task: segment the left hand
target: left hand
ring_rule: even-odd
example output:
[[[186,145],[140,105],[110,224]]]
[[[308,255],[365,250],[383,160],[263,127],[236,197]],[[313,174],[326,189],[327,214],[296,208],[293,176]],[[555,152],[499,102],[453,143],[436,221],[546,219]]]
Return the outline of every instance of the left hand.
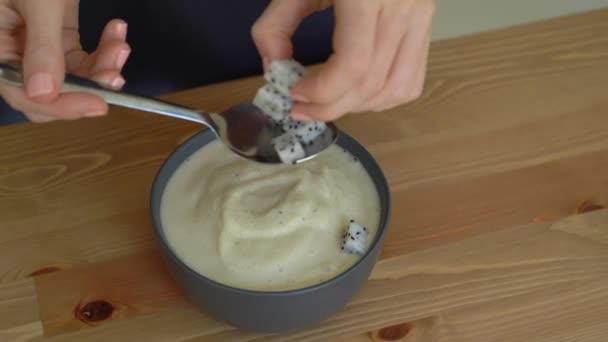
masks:
[[[300,120],[315,120],[330,121],[350,112],[382,111],[414,100],[421,95],[426,74],[426,69],[435,5],[434,0],[335,0],[331,1],[315,0],[273,0],[252,28],[252,35],[266,67],[271,60],[292,57],[291,37],[305,16],[334,5],[336,24],[333,40],[334,52],[320,71],[300,81],[293,86],[291,94],[297,101],[292,110],[292,118]]]
[[[127,32],[127,23],[118,19],[109,21],[101,36],[97,49],[90,54],[84,51],[81,45],[78,27],[79,23],[79,0],[0,0],[0,62],[18,62],[23,65],[25,87],[16,87],[0,83],[0,96],[14,109],[23,112],[32,122],[46,122],[56,120],[68,120],[105,115],[108,110],[108,105],[101,97],[85,92],[61,93],[66,72],[90,79],[107,87],[118,90],[125,84],[121,72],[131,50],[126,40]]]

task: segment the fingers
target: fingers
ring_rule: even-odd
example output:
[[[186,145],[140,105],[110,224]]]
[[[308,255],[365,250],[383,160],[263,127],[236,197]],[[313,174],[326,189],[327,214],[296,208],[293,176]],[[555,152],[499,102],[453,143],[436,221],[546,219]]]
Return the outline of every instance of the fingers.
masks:
[[[430,25],[416,25],[403,39],[400,44],[399,50],[393,62],[388,74],[389,76],[381,92],[367,102],[367,110],[382,111],[416,99],[422,94],[426,71],[431,38],[431,32]]]
[[[107,85],[109,87],[116,90],[121,89],[125,83],[125,79],[121,76],[121,72],[131,52],[130,46],[126,43],[127,29],[127,23],[121,20],[112,20],[107,24],[101,37],[99,46],[95,53],[91,56],[93,60],[92,66],[89,71],[91,79],[101,84]]]
[[[367,110],[382,111],[417,99],[422,93],[426,74],[428,55],[430,46],[432,27],[432,21],[435,11],[435,0],[426,0],[414,3],[413,7],[407,8],[409,15],[409,28],[399,44],[399,50],[392,62],[388,77],[382,90],[372,98],[367,100]]]
[[[75,73],[80,76],[89,78],[101,84],[118,90],[126,82],[121,75],[122,69],[131,51],[127,43],[120,41],[108,41],[103,43],[97,51],[90,55],[86,55],[81,63],[82,67],[78,68]]]
[[[289,58],[292,56],[292,47],[291,38],[301,21],[316,10],[312,1],[294,1],[276,0],[271,2],[264,12],[253,25],[251,33],[255,44],[263,60],[265,70],[271,60]]]
[[[44,123],[54,121],[55,119],[51,116],[35,113],[24,113],[25,116],[31,121],[35,123]]]
[[[97,50],[89,55],[81,51],[75,51],[67,56],[67,64],[70,71],[80,76],[89,78],[99,83],[114,89],[119,89],[124,85],[125,81],[121,75],[121,71],[125,64],[131,51],[130,46],[125,41],[127,33],[127,25],[123,20],[116,19],[109,22],[106,26],[102,34]]]
[[[0,30],[12,30],[23,22],[21,18],[18,13],[11,8],[5,5],[0,6],[0,16],[2,19],[0,22]]]
[[[295,84],[292,90],[292,95],[297,98],[304,99],[314,103],[327,104],[336,101],[348,91],[353,88],[364,75],[369,67],[372,59],[379,9],[377,1],[364,1],[338,0],[335,2],[336,24],[334,36],[334,48],[335,52],[329,59],[324,67],[316,74],[306,78]]]
[[[292,118],[300,120],[334,120],[348,112],[381,111],[414,100],[420,96],[423,88],[430,42],[434,4],[434,0],[419,0],[356,2],[336,1],[336,17],[337,25],[334,39],[335,53],[317,75],[302,80],[292,87],[292,96],[298,100],[292,110]],[[371,7],[374,3],[381,5],[377,10]],[[350,29],[341,31],[342,26]]]
[[[11,107],[16,108],[24,113],[29,117],[37,122],[45,122],[54,119],[76,119],[82,117],[92,117],[104,115],[108,111],[108,106],[103,100],[96,96],[84,93],[66,93],[59,96],[51,102],[43,103],[34,102],[28,97],[23,89],[0,84],[0,92],[4,98]]]
[[[126,81],[122,76],[119,71],[114,71],[110,70],[108,71],[101,71],[92,73],[89,78],[99,84],[110,88],[115,90],[119,90],[125,85]]]
[[[127,31],[128,25],[124,20],[118,19],[111,19],[106,25],[102,33],[100,40],[101,43],[108,41],[116,40],[121,41],[126,41],[127,35]]]
[[[26,43],[23,60],[23,65],[26,94],[29,98],[42,103],[49,103],[56,98],[60,91],[64,77],[65,69],[62,36],[62,31],[64,11],[64,6],[59,6],[53,1],[28,1],[22,3],[22,15],[26,23]]]
[[[304,121],[310,120],[331,121],[336,119],[345,113],[353,111],[353,98],[350,96],[345,96],[331,103],[323,104],[314,103],[296,102],[293,107],[291,115],[293,119]]]
[[[374,52],[371,63],[363,79],[358,84],[358,92],[363,96],[356,96],[361,100],[359,106],[360,110],[365,110],[369,109],[369,100],[377,96],[384,89],[390,74],[391,67],[399,50],[402,41],[407,32],[408,28],[403,22],[404,15],[396,11],[392,11],[386,8],[381,11],[375,39]]]
[[[16,40],[11,36],[9,32],[0,29],[0,60],[4,61],[19,60],[19,53],[18,55],[19,49]]]
[[[374,40],[373,54],[369,66],[359,81],[354,83],[346,94],[335,101],[323,104],[315,103],[299,103],[294,107],[292,115],[294,119],[303,120],[321,120],[325,121],[334,120],[348,112],[360,112],[370,110],[369,101],[383,92],[389,76],[391,67],[400,47],[400,43],[408,27],[403,24],[403,14],[383,8],[380,12]]]
[[[127,27],[126,22],[116,19],[109,22],[106,26],[102,34],[99,45],[95,53],[95,59],[93,64],[90,69],[91,73],[102,71],[115,71],[120,72],[126,62],[131,51],[130,46],[126,43]]]
[[[23,89],[0,84],[0,93],[10,106],[22,112],[35,122],[45,122],[57,119],[76,119],[82,117],[93,117],[107,114],[108,107],[103,99],[88,93],[72,93],[60,94],[66,68],[72,72],[80,67],[81,75],[118,89],[124,85],[125,81],[119,74],[130,52],[130,48],[126,42],[126,23],[121,20],[113,20],[106,26],[97,51],[90,56],[80,48],[77,26],[77,0],[65,0],[64,2],[38,1],[19,1],[17,9],[26,24],[24,35],[18,37],[11,35],[15,31],[0,30],[0,57],[18,57],[13,59],[19,59],[19,51],[14,52],[19,46],[19,42],[25,42],[22,60],[25,84]],[[5,40],[2,34],[6,31],[7,35]],[[81,67],[87,63],[86,69]]]

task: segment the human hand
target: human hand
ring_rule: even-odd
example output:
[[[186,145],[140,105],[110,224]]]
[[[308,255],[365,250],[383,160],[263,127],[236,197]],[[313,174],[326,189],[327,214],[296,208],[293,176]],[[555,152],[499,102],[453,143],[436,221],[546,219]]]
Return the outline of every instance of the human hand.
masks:
[[[292,118],[300,120],[311,119],[329,121],[351,112],[382,111],[416,99],[422,92],[425,76],[435,4],[434,0],[335,0],[331,1],[315,0],[273,0],[252,28],[252,36],[266,67],[273,59],[292,58],[291,37],[305,16],[334,5],[336,23],[333,41],[334,52],[320,71],[296,83],[291,90],[292,97],[297,101],[292,110]]]
[[[78,28],[78,0],[0,0],[0,61],[20,61],[23,67],[25,86],[21,88],[0,84],[0,94],[10,106],[22,112],[33,122],[44,122],[60,119],[73,119],[99,116],[107,113],[108,107],[104,100],[94,95],[85,93],[60,93],[66,72],[90,79],[113,89],[120,89],[126,82],[120,74],[131,50],[126,42],[127,24],[121,20],[112,20],[106,25],[97,48],[93,53],[89,54],[82,50]]]

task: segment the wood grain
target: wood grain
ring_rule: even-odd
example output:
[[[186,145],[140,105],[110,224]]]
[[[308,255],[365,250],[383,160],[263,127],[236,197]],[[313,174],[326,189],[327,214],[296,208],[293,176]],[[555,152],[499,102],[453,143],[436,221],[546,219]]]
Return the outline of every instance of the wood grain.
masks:
[[[38,315],[38,307],[35,287],[32,279],[27,279],[16,282],[7,284],[0,284],[0,341],[24,341],[35,337],[42,336],[43,328]]]
[[[149,189],[158,168],[175,147],[202,128],[196,124],[113,107],[109,117],[41,125],[23,124],[0,128],[0,340],[33,340],[260,341],[358,341],[519,341],[607,341],[608,227],[608,168],[608,9],[519,27],[433,43],[426,89],[420,101],[385,112],[344,117],[337,124],[364,144],[383,167],[393,192],[394,212],[382,257],[366,286],[343,311],[310,330],[282,335],[262,335],[239,331],[204,315],[187,302],[165,271],[150,226],[148,210]],[[165,96],[172,101],[216,111],[251,98],[263,80],[255,77]]]
[[[536,291],[523,296],[516,296],[487,302],[482,305],[475,305],[439,313],[434,317],[377,330],[370,333],[339,339],[335,341],[372,342],[385,342],[390,341],[411,342],[472,341],[504,342],[513,341],[537,341],[541,342],[562,341],[604,341],[608,328],[604,320],[597,318],[608,317],[608,296],[606,296],[607,285],[606,278],[594,282],[581,284],[570,290],[559,289]],[[536,319],[542,315],[542,320]],[[400,335],[405,331],[406,335]]]
[[[586,317],[575,329],[587,329],[594,335],[605,320],[608,301],[608,210],[604,209],[551,222],[536,223],[484,234],[457,242],[380,261],[365,288],[342,312],[324,322],[318,327],[292,334],[276,335],[260,335],[236,330],[196,312],[178,293],[159,264],[156,256],[134,256],[90,266],[81,271],[73,270],[47,274],[37,278],[38,298],[46,335],[69,340],[104,340],[129,331],[146,340],[161,341],[168,339],[184,340],[253,341],[315,341],[326,338],[357,334],[387,325],[413,321],[409,339],[415,341],[450,339],[457,336],[480,337],[490,340],[500,340],[510,329],[497,330],[491,325],[497,322],[507,322],[516,329],[529,329],[530,317],[537,317],[539,326],[548,331],[559,325],[558,321],[578,321],[579,316]],[[108,319],[94,324],[86,324],[74,316],[74,309],[80,304],[102,299],[109,301],[117,308]],[[555,308],[567,302],[562,311]]]
[[[124,259],[118,258],[103,262],[96,263],[84,268],[52,273],[36,277],[36,286],[41,318],[46,336],[56,335],[64,331],[83,329],[114,320],[127,318],[131,316],[146,314],[187,305],[180,292],[175,286],[163,266],[163,262],[157,253],[147,253],[140,255],[133,255]],[[92,317],[91,311],[99,312],[98,317]],[[85,310],[88,306],[92,310]]]

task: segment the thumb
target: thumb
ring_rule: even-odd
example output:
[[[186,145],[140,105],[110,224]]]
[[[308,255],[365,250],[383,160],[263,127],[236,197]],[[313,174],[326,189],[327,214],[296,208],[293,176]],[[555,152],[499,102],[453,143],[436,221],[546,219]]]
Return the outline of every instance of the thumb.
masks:
[[[316,9],[312,1],[295,1],[273,0],[254,24],[251,31],[254,42],[263,60],[265,70],[272,60],[290,58],[293,52],[291,38],[297,28],[304,18],[314,12]]]
[[[22,13],[26,26],[26,36],[23,63],[25,90],[28,97],[40,102],[50,102],[59,94],[65,75],[65,63],[63,49],[62,37],[64,6],[52,1],[25,1],[23,3]]]

